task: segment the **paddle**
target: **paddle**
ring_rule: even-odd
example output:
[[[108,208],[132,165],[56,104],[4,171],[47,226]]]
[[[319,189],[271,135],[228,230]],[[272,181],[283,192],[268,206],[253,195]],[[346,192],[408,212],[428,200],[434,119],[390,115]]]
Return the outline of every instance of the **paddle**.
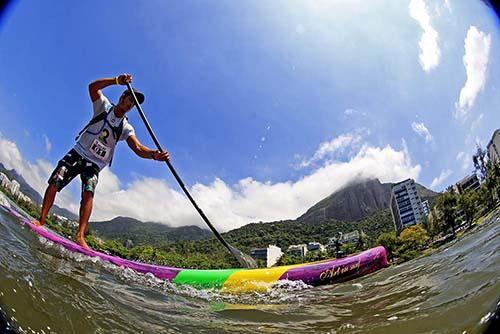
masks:
[[[212,231],[220,242],[231,252],[242,266],[246,268],[256,268],[257,265],[254,259],[227,243],[210,222],[204,213],[199,207],[190,194],[179,176],[169,160],[166,160],[165,162],[178,183],[190,201],[202,218]],[[158,150],[162,151],[161,146],[150,125],[139,103],[130,83],[125,83],[134,100],[135,105],[146,127]]]

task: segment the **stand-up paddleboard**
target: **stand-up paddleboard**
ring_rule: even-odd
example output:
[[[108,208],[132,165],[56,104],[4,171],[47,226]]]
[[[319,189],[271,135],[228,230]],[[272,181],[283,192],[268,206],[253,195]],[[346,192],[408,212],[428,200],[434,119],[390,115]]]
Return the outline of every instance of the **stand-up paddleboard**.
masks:
[[[302,281],[308,285],[315,286],[342,282],[371,273],[388,265],[386,250],[381,246],[370,249],[356,255],[338,259],[334,259],[311,263],[259,269],[236,269],[202,270],[176,268],[143,263],[125,259],[89,249],[84,248],[77,244],[46,228],[37,226],[11,206],[1,206],[18,219],[20,223],[24,224],[40,236],[57,244],[72,252],[76,252],[92,257],[98,257],[104,261],[108,261],[118,266],[128,268],[140,273],[149,273],[160,279],[167,280],[180,285],[189,285],[197,288],[208,289],[218,289],[224,292],[234,293],[258,291],[264,292],[280,281],[286,280],[291,281]]]

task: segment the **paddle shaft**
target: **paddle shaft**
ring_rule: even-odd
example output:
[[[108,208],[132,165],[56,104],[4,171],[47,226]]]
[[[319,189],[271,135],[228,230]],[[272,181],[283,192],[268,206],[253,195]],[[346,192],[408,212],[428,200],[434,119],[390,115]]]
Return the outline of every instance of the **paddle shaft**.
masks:
[[[211,223],[204,213],[199,207],[187,189],[171,163],[168,159],[165,162],[178,183],[190,201],[204,221],[209,227],[221,243],[232,253],[234,253],[229,245],[222,237],[219,233]],[[160,144],[137,99],[130,83],[126,83],[128,89],[131,93],[140,116],[144,123],[148,131],[158,150],[163,151]]]

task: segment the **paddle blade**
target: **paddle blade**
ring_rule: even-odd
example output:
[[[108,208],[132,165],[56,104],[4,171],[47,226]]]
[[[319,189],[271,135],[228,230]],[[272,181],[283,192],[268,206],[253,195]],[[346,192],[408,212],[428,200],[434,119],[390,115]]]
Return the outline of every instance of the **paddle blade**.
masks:
[[[246,254],[245,254],[236,248],[230,245],[228,245],[231,252],[235,257],[238,261],[242,267],[251,269],[253,268],[257,268],[257,264],[253,258]]]

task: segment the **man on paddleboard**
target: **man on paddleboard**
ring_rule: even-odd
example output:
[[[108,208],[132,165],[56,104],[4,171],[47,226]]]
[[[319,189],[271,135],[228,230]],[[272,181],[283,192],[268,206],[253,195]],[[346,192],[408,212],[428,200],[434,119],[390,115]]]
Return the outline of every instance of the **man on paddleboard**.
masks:
[[[43,226],[49,211],[53,204],[57,192],[61,191],[74,178],[79,174],[82,182],[82,193],[80,207],[79,228],[76,242],[85,248],[89,248],[83,237],[92,211],[94,193],[97,185],[99,172],[107,166],[111,164],[116,144],[120,141],[126,141],[128,145],[135,154],[142,158],[160,161],[165,161],[169,159],[169,153],[165,151],[153,150],[141,144],[135,135],[134,129],[127,119],[126,115],[134,106],[134,99],[129,91],[125,89],[116,105],[110,103],[107,97],[103,95],[101,89],[113,85],[125,85],[132,82],[132,76],[128,74],[122,74],[113,78],[105,78],[96,80],[89,85],[89,92],[93,107],[93,118],[81,131],[77,137],[75,146],[61,159],[49,178],[47,188],[45,192],[40,218],[33,222],[38,226]],[[144,94],[134,89],[135,96],[141,105],[144,101]]]

